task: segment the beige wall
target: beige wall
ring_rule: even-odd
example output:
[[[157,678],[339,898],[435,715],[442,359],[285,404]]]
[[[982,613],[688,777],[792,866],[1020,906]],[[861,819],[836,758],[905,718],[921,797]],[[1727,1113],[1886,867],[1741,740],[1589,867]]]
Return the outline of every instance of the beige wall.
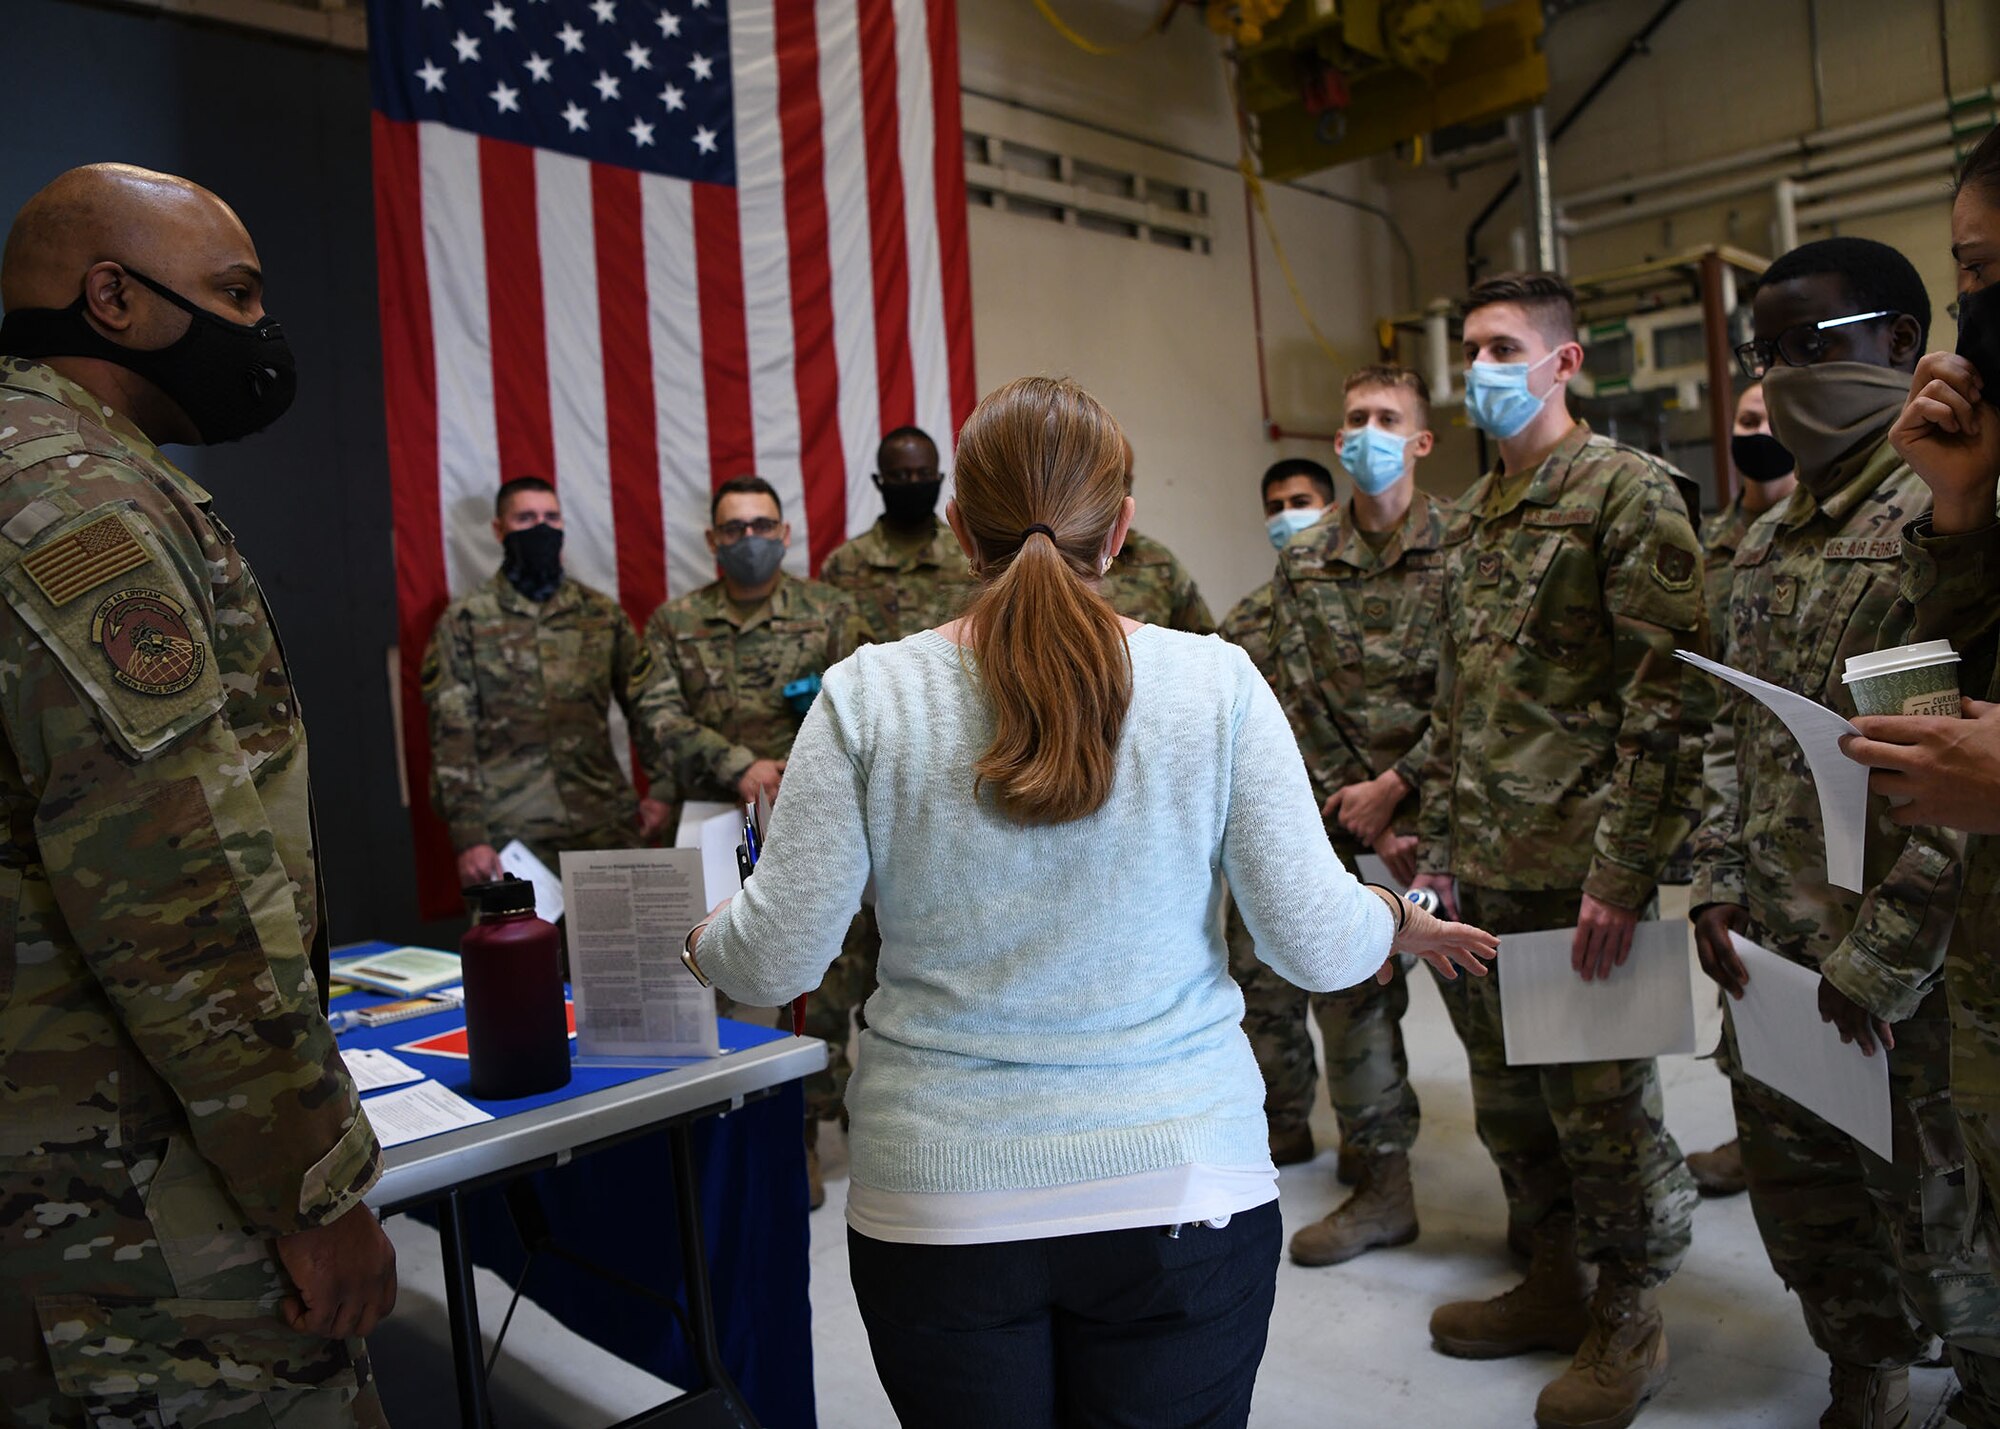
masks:
[[[976,345],[982,390],[1025,372],[1067,372],[1097,392],[1128,427],[1139,457],[1140,526],[1173,547],[1194,571],[1217,615],[1270,572],[1254,479],[1276,456],[1297,453],[1335,464],[1329,444],[1266,441],[1259,414],[1249,258],[1240,181],[1229,170],[1172,155],[1155,143],[1233,161],[1236,143],[1217,41],[1184,12],[1169,33],[1109,59],[1084,54],[1059,37],[1025,0],[978,0],[960,5],[965,86],[1146,138],[1138,145],[989,99],[967,96],[968,128],[1206,189],[1212,209],[1213,252],[1199,256],[981,207],[971,213]],[[1805,0],[1688,0],[1553,152],[1556,195],[1796,136],[1817,127]],[[1372,358],[1374,320],[1411,307],[1403,264],[1379,221],[1319,197],[1273,188],[1273,211],[1311,308],[1341,360],[1327,360],[1300,321],[1266,240],[1257,238],[1273,416],[1287,428],[1330,430],[1344,368]],[[1819,0],[1825,124],[1839,124],[1924,102],[1943,93],[1936,0]],[[1464,228],[1511,171],[1501,163],[1453,176],[1382,159],[1316,175],[1312,184],[1389,207],[1417,249],[1417,291],[1423,300],[1462,291]],[[1767,255],[1773,243],[1770,198],[1762,193],[1573,241],[1569,269],[1580,275],[1721,240]],[[1597,0],[1569,12],[1550,29],[1551,116],[1561,115],[1657,7],[1657,0]],[[1878,238],[1910,254],[1933,293],[1939,346],[1951,341],[1946,189],[1941,174],[1935,203],[1850,221],[1840,231]],[[2000,3],[1943,0],[1952,86],[1958,93],[2000,79]],[[1154,0],[1059,0],[1057,9],[1084,34],[1107,42],[1135,37],[1158,7]],[[1456,409],[1439,411],[1440,450],[1423,472],[1426,485],[1454,494],[1474,475],[1473,440]],[[1483,253],[1505,267],[1521,209],[1509,204],[1484,231]]]
[[[1787,139],[1821,127],[1815,111],[1807,0],[1685,0],[1641,57],[1632,61],[1551,153],[1555,196]],[[1841,125],[1939,98],[1945,90],[1940,62],[1939,5],[1933,0],[1818,0],[1825,125]],[[1418,247],[1423,295],[1457,295],[1464,287],[1463,241],[1467,224],[1512,172],[1507,164],[1489,165],[1456,177],[1375,160],[1367,166]],[[1773,206],[1767,190],[1694,210],[1575,238],[1569,245],[1569,272],[1581,276],[1719,241],[1773,257]],[[1546,38],[1553,88],[1546,105],[1552,125],[1658,7],[1655,0],[1598,0],[1557,19]],[[1900,248],[1915,262],[1933,297],[1935,346],[1950,346],[1955,334],[1943,311],[1955,287],[1948,249],[1948,185],[1940,167],[1936,199],[1928,205],[1847,221],[1837,231],[1878,239]],[[1987,0],[1944,0],[1952,89],[1959,93],[2000,80],[2000,7]],[[1517,201],[1500,210],[1482,233],[1481,253],[1497,267],[1511,266],[1510,232],[1524,221]],[[1439,484],[1454,488],[1470,473],[1472,444],[1461,420],[1456,433],[1441,447]],[[1828,236],[1834,229],[1802,230],[1801,241]]]
[[[1263,530],[1256,478],[1278,455],[1305,454],[1335,466],[1330,444],[1266,441],[1261,425],[1242,183],[1235,172],[968,95],[966,128],[1206,189],[1212,211],[1213,249],[1203,256],[976,206],[970,218],[978,378],[982,392],[1023,373],[1067,373],[1094,391],[1126,426],[1137,454],[1139,527],[1169,545],[1193,571],[1216,616],[1270,574],[1273,558]],[[961,5],[963,82],[968,86],[1233,163],[1237,147],[1217,40],[1185,14],[1168,34],[1111,59],[1084,55],[1052,31],[1026,0],[981,0]],[[1273,188],[1273,213],[1316,318],[1342,360],[1323,356],[1295,311],[1268,245],[1260,241],[1267,355],[1274,418],[1289,428],[1332,430],[1344,368],[1372,359],[1372,320],[1392,279],[1391,251],[1378,220],[1317,197]],[[1159,9],[1153,0],[1060,0],[1059,13],[1094,39],[1131,36]],[[1378,199],[1370,174],[1357,168],[1322,178],[1325,188]]]

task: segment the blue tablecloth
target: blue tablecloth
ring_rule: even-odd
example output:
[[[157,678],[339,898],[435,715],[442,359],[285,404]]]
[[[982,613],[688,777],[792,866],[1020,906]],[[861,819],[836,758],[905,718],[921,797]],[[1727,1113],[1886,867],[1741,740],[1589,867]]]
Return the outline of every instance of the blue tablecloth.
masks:
[[[802,1090],[795,1081],[727,1116],[702,1118],[691,1128],[701,1186],[702,1215],[722,1356],[745,1399],[766,1429],[811,1429],[815,1426]],[[524,1178],[545,1210],[556,1241],[571,1251],[685,1304],[669,1149],[664,1132],[649,1134]],[[699,1381],[676,1320],[663,1308],[559,1259],[543,1256],[532,1269],[523,1291],[573,1332],[674,1384],[695,1388]],[[465,1060],[396,1051],[410,1065],[497,1116],[508,1116],[655,1074],[652,1068],[578,1066],[567,1088],[502,1103],[471,1098]],[[514,1283],[527,1256],[500,1187],[466,1196],[463,1217],[475,1261]],[[341,1046],[389,1049],[464,1025],[462,1012],[451,1009],[382,1028],[356,1028],[340,1034]],[[725,1052],[779,1038],[779,1031],[723,1020],[720,1035]],[[386,998],[358,992],[333,1000],[333,1011],[352,1010]],[[381,950],[392,945],[370,942],[336,950],[335,958]]]

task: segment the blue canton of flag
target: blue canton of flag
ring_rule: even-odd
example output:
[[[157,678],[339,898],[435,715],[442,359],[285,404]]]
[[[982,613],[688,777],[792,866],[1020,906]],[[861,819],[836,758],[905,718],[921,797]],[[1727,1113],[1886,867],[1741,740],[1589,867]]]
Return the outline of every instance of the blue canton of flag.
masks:
[[[378,110],[398,121],[435,121],[479,135],[677,178],[729,185],[736,181],[726,0],[370,0],[373,99]]]

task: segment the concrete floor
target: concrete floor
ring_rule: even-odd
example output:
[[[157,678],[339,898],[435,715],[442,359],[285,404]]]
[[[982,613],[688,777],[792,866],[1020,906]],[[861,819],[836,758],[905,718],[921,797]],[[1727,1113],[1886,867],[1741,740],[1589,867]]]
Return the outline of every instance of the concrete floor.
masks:
[[[1455,1361],[1429,1348],[1426,1319],[1436,1302],[1503,1289],[1514,1276],[1501,1245],[1504,1213],[1496,1175],[1474,1136],[1464,1059],[1428,977],[1418,976],[1406,1029],[1424,1125],[1413,1159],[1423,1233],[1415,1244],[1327,1270],[1281,1265],[1275,1310],[1251,1420],[1256,1429],[1326,1429],[1330,1425],[1450,1424],[1453,1429],[1530,1426],[1535,1395],[1562,1366],[1553,1355],[1492,1362]],[[1825,1405],[1826,1367],[1766,1260],[1745,1199],[1702,1203],[1687,1265],[1662,1293],[1676,1373],[1639,1422],[1648,1429],[1811,1429]],[[664,1384],[595,1349],[525,1303],[511,1330],[495,1382],[503,1429],[589,1429],[636,1413],[670,1393]],[[816,1378],[821,1429],[888,1429],[896,1423],[877,1380],[848,1282],[844,1227],[844,1150],[835,1128],[828,1128],[829,1204],[813,1217],[812,1263]],[[372,1341],[391,1417],[401,1428],[455,1423],[435,1238],[428,1228],[400,1218],[391,1225],[402,1259],[404,1289],[397,1315]],[[1670,1124],[1685,1150],[1706,1148],[1733,1134],[1726,1087],[1712,1064],[1676,1057],[1662,1063]],[[1331,1112],[1321,1101],[1316,1128],[1325,1151],[1313,1162],[1281,1173],[1281,1202],[1288,1233],[1337,1205]],[[1948,1371],[1917,1372],[1913,1426],[1934,1418],[1952,1383]],[[482,1322],[490,1339],[506,1307],[506,1287],[481,1272]]]

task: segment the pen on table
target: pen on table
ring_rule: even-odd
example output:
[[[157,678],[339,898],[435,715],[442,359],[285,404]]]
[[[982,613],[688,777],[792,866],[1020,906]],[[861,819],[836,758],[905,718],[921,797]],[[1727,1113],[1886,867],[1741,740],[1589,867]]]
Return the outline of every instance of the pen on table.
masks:
[[[337,1033],[367,1024],[363,1020],[363,1014],[373,1009],[362,1009],[358,1011],[342,1011],[330,1013],[327,1018],[329,1029]],[[464,996],[462,988],[455,987],[431,991],[411,1000],[431,1001],[440,1004],[440,1011],[445,1007],[462,1005]]]

